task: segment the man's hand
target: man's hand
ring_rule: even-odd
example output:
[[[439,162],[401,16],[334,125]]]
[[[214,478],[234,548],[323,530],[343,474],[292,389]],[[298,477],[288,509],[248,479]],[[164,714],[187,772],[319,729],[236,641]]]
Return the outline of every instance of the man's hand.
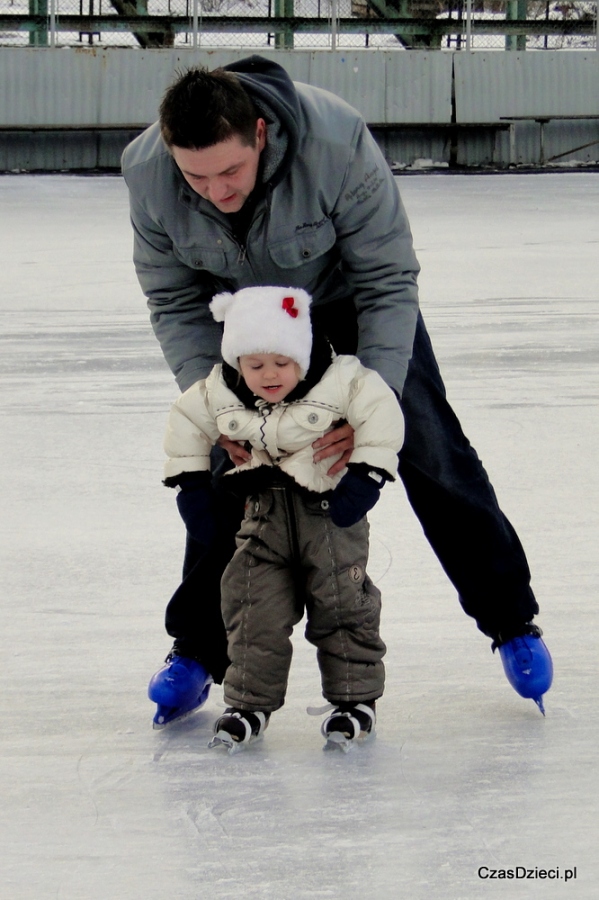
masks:
[[[345,468],[354,448],[354,430],[350,424],[346,423],[329,432],[321,438],[320,438],[311,445],[317,451],[314,455],[313,459],[315,463],[332,456],[342,454],[340,459],[336,461],[328,471],[328,476],[334,476]]]
[[[222,434],[217,442],[228,454],[235,466],[238,466],[250,460],[251,455],[245,448],[244,443],[231,440]]]

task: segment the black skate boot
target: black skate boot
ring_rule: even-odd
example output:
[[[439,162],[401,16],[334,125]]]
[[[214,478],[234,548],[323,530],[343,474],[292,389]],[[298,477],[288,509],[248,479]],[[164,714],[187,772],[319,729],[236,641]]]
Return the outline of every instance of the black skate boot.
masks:
[[[226,709],[225,713],[216,721],[214,728],[214,736],[208,746],[214,748],[221,744],[232,754],[244,749],[251,743],[261,738],[269,722],[270,712],[241,710],[232,707]]]
[[[333,749],[338,748],[347,753],[354,741],[364,741],[373,736],[376,719],[375,708],[375,700],[359,703],[350,702],[338,704],[322,724],[321,731],[326,740],[325,749]]]

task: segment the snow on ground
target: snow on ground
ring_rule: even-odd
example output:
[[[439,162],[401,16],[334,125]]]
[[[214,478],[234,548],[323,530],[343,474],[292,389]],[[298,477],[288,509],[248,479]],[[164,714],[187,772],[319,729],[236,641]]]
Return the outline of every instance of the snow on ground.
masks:
[[[176,389],[154,340],[130,260],[131,241],[124,184],[118,177],[0,176],[2,403],[1,633],[0,878],[6,900],[192,900],[336,898],[451,900],[599,897],[597,854],[597,587],[599,388],[597,274],[599,177],[592,173],[528,175],[409,176],[399,179],[422,265],[422,303],[451,399],[527,549],[556,672],[545,719],[509,687],[487,640],[463,614],[398,486],[387,488],[374,512],[371,573],[383,591],[388,687],[379,707],[378,739],[346,755],[322,752],[318,721],[305,715],[305,706],[321,702],[316,661],[299,628],[287,705],[274,716],[263,743],[235,757],[205,748],[221,697],[216,688],[205,710],[169,731],[153,732],[146,683],[170,646],[162,630],[163,608],[178,579],[184,535],[171,494],[160,485],[164,420]],[[538,877],[500,881],[478,875],[519,866]],[[559,870],[559,879],[539,878],[542,870]]]

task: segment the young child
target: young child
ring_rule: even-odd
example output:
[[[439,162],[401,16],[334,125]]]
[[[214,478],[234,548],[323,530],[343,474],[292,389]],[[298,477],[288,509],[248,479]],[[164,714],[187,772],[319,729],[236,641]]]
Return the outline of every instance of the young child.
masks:
[[[329,744],[347,749],[352,741],[373,732],[376,699],[383,695],[385,646],[379,635],[380,593],[367,576],[368,525],[364,515],[375,505],[385,481],[394,479],[403,438],[403,419],[396,397],[378,374],[363,367],[355,356],[334,356],[326,340],[312,333],[309,294],[297,288],[253,287],[215,296],[210,306],[215,319],[223,323],[222,364],[180,396],[171,409],[165,441],[165,485],[179,488],[178,505],[189,532],[208,547],[214,528],[209,469],[211,448],[222,435],[251,447],[251,459],[222,477],[232,490],[247,497],[245,516],[237,535],[237,549],[221,581],[222,612],[227,632],[230,663],[224,678],[225,714],[218,719],[210,746],[224,744],[232,752],[262,735],[272,712],[283,706],[292,652],[290,638],[293,628],[307,612],[306,638],[316,646],[324,697],[335,707],[321,728]],[[354,447],[346,471],[330,477],[331,458],[314,464],[312,443],[344,419],[354,428]]]

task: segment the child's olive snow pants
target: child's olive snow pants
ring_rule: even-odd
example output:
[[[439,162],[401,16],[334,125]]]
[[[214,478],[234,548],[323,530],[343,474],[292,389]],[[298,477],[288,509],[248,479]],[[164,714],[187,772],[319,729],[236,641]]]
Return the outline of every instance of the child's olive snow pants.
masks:
[[[231,661],[224,678],[225,702],[240,709],[274,711],[284,704],[292,653],[290,637],[294,627],[307,612],[306,639],[316,646],[324,697],[332,703],[376,699],[383,693],[385,646],[379,635],[380,593],[366,574],[369,526],[365,518],[352,527],[340,529],[331,522],[326,498],[297,492],[291,486],[276,486],[248,499],[245,516],[237,536],[237,550],[226,569],[221,584],[223,616],[228,636],[228,654]]]

